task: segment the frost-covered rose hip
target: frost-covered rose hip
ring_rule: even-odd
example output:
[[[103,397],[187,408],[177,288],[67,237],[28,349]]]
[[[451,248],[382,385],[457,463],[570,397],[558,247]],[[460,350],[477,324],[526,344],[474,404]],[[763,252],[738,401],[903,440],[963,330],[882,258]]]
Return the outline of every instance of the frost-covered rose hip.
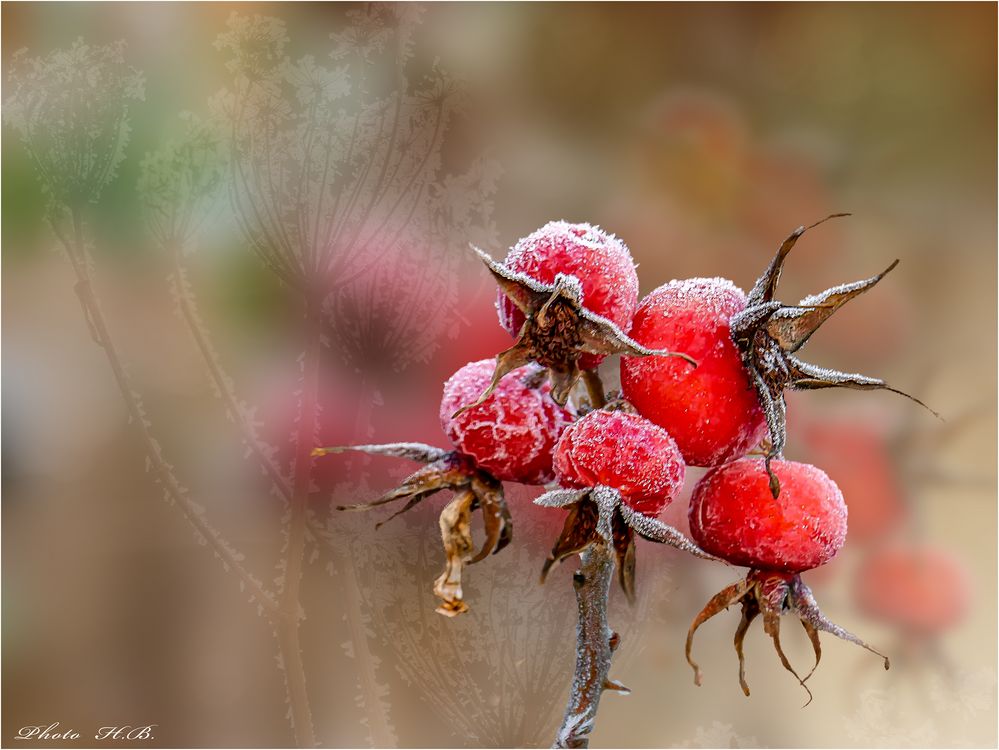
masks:
[[[547,369],[552,385],[551,398],[564,405],[581,372],[591,372],[606,355],[626,352],[634,356],[683,357],[692,365],[696,364],[686,355],[665,350],[651,351],[626,336],[637,302],[638,280],[630,253],[620,240],[591,225],[560,222],[550,223],[517,243],[503,263],[498,263],[481,250],[475,249],[500,286],[498,306],[501,324],[517,339],[514,345],[497,356],[492,382],[473,403],[481,403],[504,374],[533,360]]]
[[[685,472],[684,462],[675,442],[667,432],[643,417],[618,411],[593,411],[566,429],[557,445],[554,462],[558,482],[562,487],[585,488],[603,485],[619,490],[623,501],[633,509],[647,516],[657,516],[670,504],[682,488]]]
[[[445,384],[440,409],[441,426],[456,449],[498,479],[533,484],[542,484],[552,480],[552,452],[562,431],[572,420],[572,415],[549,397],[550,388],[537,367],[521,367],[503,377],[486,401],[453,417],[455,410],[472,401],[488,386],[492,376],[493,360],[482,360],[463,366]]]
[[[754,617],[762,613],[765,632],[771,637],[783,666],[804,684],[810,674],[801,680],[783,653],[779,639],[781,615],[788,610],[798,617],[814,648],[817,667],[820,656],[819,631],[828,632],[883,656],[852,634],[827,619],[819,609],[811,591],[798,574],[822,565],[834,557],[844,544],[847,530],[847,509],[839,489],[825,473],[812,465],[774,459],[770,468],[780,481],[781,492],[777,498],[772,495],[765,458],[738,460],[709,471],[694,489],[689,510],[691,536],[704,550],[736,565],[750,567],[747,578],[715,595],[695,619],[688,633],[686,648],[687,658],[695,672],[695,682],[700,685],[700,671],[690,656],[694,634],[702,623],[737,602],[742,604],[742,618],[734,639],[740,666],[739,679],[746,696],[750,694],[745,678],[742,642]]]
[[[834,557],[844,544],[847,531],[847,509],[838,487],[823,471],[809,464],[775,460],[772,465],[784,491],[775,500],[769,491],[769,481],[762,458],[736,460],[705,475],[695,488],[689,508],[689,518],[692,537],[702,548],[736,565],[771,571],[797,573],[820,566]]]
[[[576,277],[582,288],[581,304],[588,310],[612,322],[624,333],[628,333],[638,301],[638,277],[630,251],[620,239],[590,224],[553,221],[518,241],[504,260],[504,265],[512,271],[550,285],[559,273]],[[517,338],[526,316],[507,295],[500,290],[497,303],[501,325],[513,336]],[[605,355],[583,353],[578,360],[580,369],[592,369],[601,362]]]
[[[593,545],[612,545],[617,556],[620,582],[629,599],[634,596],[634,534],[675,547],[701,557],[713,559],[680,532],[655,519],[682,490],[686,468],[676,444],[666,431],[635,413],[633,407],[625,401],[617,401],[599,410],[591,412],[567,428],[556,446],[554,464],[559,488],[543,495],[534,502],[543,506],[568,508],[570,512],[562,531],[543,569],[543,578],[554,564]]]
[[[790,306],[774,298],[785,259],[807,227],[799,227],[781,244],[773,260],[744,300],[722,280],[695,280],[671,284],[653,293],[641,309],[631,333],[639,343],[649,346],[653,336],[670,346],[677,344],[672,337],[683,336],[691,349],[713,352],[715,356],[706,376],[698,370],[691,382],[679,384],[685,395],[705,394],[684,412],[685,400],[674,400],[669,391],[679,378],[666,366],[642,365],[624,357],[621,364],[624,396],[634,402],[639,411],[666,428],[676,438],[689,464],[713,465],[737,456],[745,442],[759,432],[760,409],[765,418],[770,440],[765,461],[773,497],[781,491],[777,474],[770,470],[771,460],[782,458],[786,440],[786,407],[783,391],[842,387],[865,390],[884,389],[912,398],[879,379],[817,367],[798,359],[795,354],[818,328],[842,305],[877,284],[897,263],[868,279],[832,288]],[[733,374],[735,361],[724,339],[723,319],[727,319],[728,335],[745,370],[743,377]],[[758,405],[754,409],[742,392],[747,383],[754,389]]]
[[[625,356],[620,360],[622,393],[642,415],[668,430],[675,440],[687,464],[708,467],[742,456],[762,439],[766,430],[766,421],[747,371],[731,337],[729,325],[731,317],[746,307],[746,294],[727,279],[716,278],[697,278],[684,281],[672,281],[654,290],[641,301],[634,319],[631,334],[635,340],[650,348],[662,348],[686,352],[699,363],[696,369],[677,359],[653,357],[634,358]]]

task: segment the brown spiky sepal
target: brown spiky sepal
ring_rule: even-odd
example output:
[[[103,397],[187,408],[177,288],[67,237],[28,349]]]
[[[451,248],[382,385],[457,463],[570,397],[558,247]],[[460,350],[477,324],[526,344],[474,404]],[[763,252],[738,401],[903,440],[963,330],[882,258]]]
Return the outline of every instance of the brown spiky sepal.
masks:
[[[589,489],[556,489],[539,496],[534,502],[540,506],[566,508],[568,512],[563,528],[543,566],[541,577],[543,583],[552,568],[563,560],[596,544],[603,544],[614,551],[617,565],[619,582],[629,602],[634,603],[636,562],[635,534],[648,540],[669,545],[705,559],[717,560],[676,529],[630,508],[623,500],[619,491],[610,487],[599,485]]]
[[[552,284],[543,283],[493,260],[488,254],[473,246],[475,252],[487,267],[502,291],[526,317],[513,346],[497,355],[493,381],[477,400],[456,411],[453,417],[485,401],[505,374],[532,361],[548,369],[552,398],[563,407],[581,374],[578,362],[582,354],[679,357],[696,367],[696,362],[686,354],[646,348],[626,335],[616,324],[584,307],[582,286],[574,275],[558,274]]]
[[[810,589],[797,574],[757,570],[751,570],[745,579],[724,589],[713,597],[695,618],[688,632],[685,649],[686,658],[694,672],[695,685],[700,686],[702,675],[699,667],[692,657],[693,638],[698,628],[706,621],[734,604],[741,604],[742,615],[734,637],[734,645],[739,661],[739,683],[745,695],[749,697],[750,691],[745,676],[743,644],[746,633],[755,618],[762,615],[764,631],[771,638],[782,665],[797,679],[808,695],[807,706],[813,698],[806,684],[821,660],[820,630],[861,646],[884,659],[885,670],[889,668],[888,658],[848,631],[828,620],[819,609]],[[792,666],[782,648],[780,640],[780,618],[787,611],[796,616],[808,636],[815,655],[815,663],[803,679]]]
[[[455,496],[442,511],[439,520],[446,561],[445,569],[434,585],[434,594],[443,601],[435,611],[451,618],[468,610],[462,594],[462,573],[465,566],[479,562],[507,545],[512,537],[512,519],[505,501],[502,484],[488,473],[476,467],[470,458],[460,453],[418,443],[396,443],[381,445],[364,445],[314,449],[313,456],[319,456],[346,451],[358,451],[370,454],[395,456],[424,463],[423,467],[409,476],[396,488],[368,503],[337,507],[342,511],[363,511],[399,500],[407,500],[403,508],[377,524],[376,528],[417,505],[428,497],[442,490],[454,490]],[[477,551],[474,547],[471,534],[471,516],[476,509],[481,511],[486,539]]]
[[[840,387],[863,390],[887,390],[907,397],[939,416],[919,400],[890,386],[884,380],[819,367],[803,362],[794,355],[823,323],[847,302],[873,287],[898,264],[897,259],[882,272],[867,279],[834,287],[802,299],[797,305],[788,305],[774,299],[785,259],[804,232],[830,219],[849,215],[834,214],[808,227],[800,227],[782,242],[775,256],[748,296],[746,308],[730,319],[731,336],[748,371],[766,417],[769,434],[769,445],[766,451],[766,464],[773,496],[778,497],[780,489],[779,482],[769,463],[782,457],[786,441],[786,408],[784,394],[786,389],[802,390]]]

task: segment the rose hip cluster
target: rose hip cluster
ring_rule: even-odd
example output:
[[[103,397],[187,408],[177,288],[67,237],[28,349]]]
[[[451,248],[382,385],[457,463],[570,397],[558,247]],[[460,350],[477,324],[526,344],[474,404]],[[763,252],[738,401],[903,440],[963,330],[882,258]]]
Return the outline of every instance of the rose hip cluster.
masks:
[[[819,630],[870,647],[823,616],[799,574],[828,562],[843,547],[847,529],[846,507],[838,487],[818,467],[785,461],[785,389],[842,388],[893,390],[883,380],[818,368],[795,356],[808,339],[841,305],[877,284],[895,264],[876,276],[786,304],[774,299],[784,261],[805,228],[792,232],[748,295],[724,278],[671,281],[638,301],[638,278],[630,252],[621,240],[591,225],[553,221],[517,243],[502,264],[476,250],[499,286],[499,322],[516,340],[494,360],[471,363],[458,370],[446,384],[439,414],[450,450],[410,443],[349,448],[413,459],[426,464],[399,487],[361,509],[405,498],[405,511],[442,488],[456,493],[440,516],[447,566],[434,587],[445,615],[466,611],[461,590],[461,569],[501,549],[511,540],[512,520],[503,495],[503,480],[548,486],[536,504],[567,509],[566,520],[542,574],[567,557],[597,547],[613,552],[622,589],[634,596],[635,536],[750,569],[747,578],[717,594],[695,619],[687,639],[687,657],[701,680],[690,654],[692,634],[705,620],[738,601],[743,609],[734,644],[740,661],[740,682],[748,695],[742,664],[742,641],[752,620],[760,616],[784,666],[797,676],[780,647],[780,616],[787,611],[797,615],[819,658]],[[687,465],[710,468],[694,489],[689,511],[692,540],[657,519],[683,488]],[[621,392],[608,399],[596,370],[603,359],[620,353]],[[486,540],[477,550],[471,541],[470,518],[475,509],[482,512]],[[317,455],[346,448],[321,448]],[[746,456],[759,446],[760,457]]]

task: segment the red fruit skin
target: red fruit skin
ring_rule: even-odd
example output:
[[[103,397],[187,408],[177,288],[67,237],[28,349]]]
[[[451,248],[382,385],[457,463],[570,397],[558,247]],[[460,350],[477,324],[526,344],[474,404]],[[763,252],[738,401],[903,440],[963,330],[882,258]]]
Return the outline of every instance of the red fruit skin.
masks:
[[[635,315],[630,335],[638,342],[652,348],[663,348],[688,354],[699,363],[695,369],[680,358],[654,357],[621,357],[622,394],[644,416],[667,430],[677,443],[688,465],[711,467],[742,456],[766,435],[765,417],[740,356],[730,336],[729,318],[746,307],[746,295],[729,280],[696,278],[684,281],[672,281],[654,290],[642,300]]]
[[[440,409],[441,426],[456,449],[474,460],[476,465],[492,474],[496,479],[533,484],[545,484],[553,479],[552,455],[556,442],[573,417],[570,412],[558,406],[551,398],[549,383],[535,389],[524,385],[524,378],[537,371],[531,366],[521,367],[504,376],[494,391],[486,401],[453,419],[451,415],[464,405],[474,402],[490,383],[495,366],[495,360],[487,359],[467,364],[456,372],[445,384]]]
[[[780,496],[776,500],[772,496],[763,458],[746,458],[721,466],[707,473],[694,489],[689,510],[691,536],[703,549],[736,565],[783,573],[797,573],[817,567],[832,559],[843,546],[847,531],[847,509],[838,487],[823,471],[811,465],[775,459],[771,465],[780,481]]]
[[[682,489],[685,475],[685,465],[674,440],[666,431],[640,416],[621,412],[593,411],[565,430],[556,448],[554,462],[557,478],[561,486],[580,489],[602,485],[617,489],[630,507],[645,515],[655,517],[667,507]]]
[[[963,565],[949,553],[931,546],[896,543],[874,551],[863,561],[858,569],[854,593],[859,608],[868,616],[899,628],[910,635],[926,637],[938,635],[959,624],[967,612],[971,595],[970,585]]]
[[[638,300],[638,279],[631,253],[622,241],[586,223],[573,224],[563,221],[553,221],[518,241],[503,262],[507,267],[543,283],[553,283],[558,272],[578,277],[583,289],[583,305],[589,310],[612,321],[625,333],[629,331]],[[517,336],[525,319],[523,313],[502,293],[498,293],[499,322],[513,336]],[[584,370],[596,368],[605,356],[585,353],[579,358],[579,367]]]

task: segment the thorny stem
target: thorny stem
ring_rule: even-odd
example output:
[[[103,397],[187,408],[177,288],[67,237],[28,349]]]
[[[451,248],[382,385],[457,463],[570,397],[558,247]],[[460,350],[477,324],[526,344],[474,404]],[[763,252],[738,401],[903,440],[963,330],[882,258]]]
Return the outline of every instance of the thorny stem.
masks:
[[[294,479],[284,570],[284,585],[281,596],[281,608],[285,618],[279,627],[279,638],[284,659],[292,719],[297,742],[301,747],[315,747],[317,743],[309,703],[300,643],[300,593],[305,547],[313,459],[311,453],[314,446],[318,417],[317,398],[321,349],[320,305],[310,297],[305,303],[306,349],[304,357],[302,389],[299,416]]]
[[[624,690],[623,686],[610,681],[609,672],[612,656],[618,645],[619,637],[609,626],[607,620],[607,606],[615,565],[613,548],[604,542],[596,542],[587,547],[580,555],[581,564],[573,579],[578,609],[576,662],[569,700],[564,717],[553,744],[554,748],[585,748],[589,746],[589,736],[594,726],[599,702],[604,689]]]
[[[72,238],[66,237],[56,230],[65,247],[77,278],[74,288],[79,299],[90,331],[95,341],[104,351],[110,365],[116,384],[124,398],[130,421],[136,425],[151,467],[155,472],[170,502],[180,509],[185,518],[211,547],[226,569],[234,570],[252,596],[269,615],[273,616],[278,606],[273,595],[240,563],[241,557],[203,517],[174,473],[172,467],[164,458],[159,444],[152,434],[152,429],[138,394],[133,388],[115,344],[110,334],[89,274],[81,214],[77,207],[70,210],[73,228]]]

